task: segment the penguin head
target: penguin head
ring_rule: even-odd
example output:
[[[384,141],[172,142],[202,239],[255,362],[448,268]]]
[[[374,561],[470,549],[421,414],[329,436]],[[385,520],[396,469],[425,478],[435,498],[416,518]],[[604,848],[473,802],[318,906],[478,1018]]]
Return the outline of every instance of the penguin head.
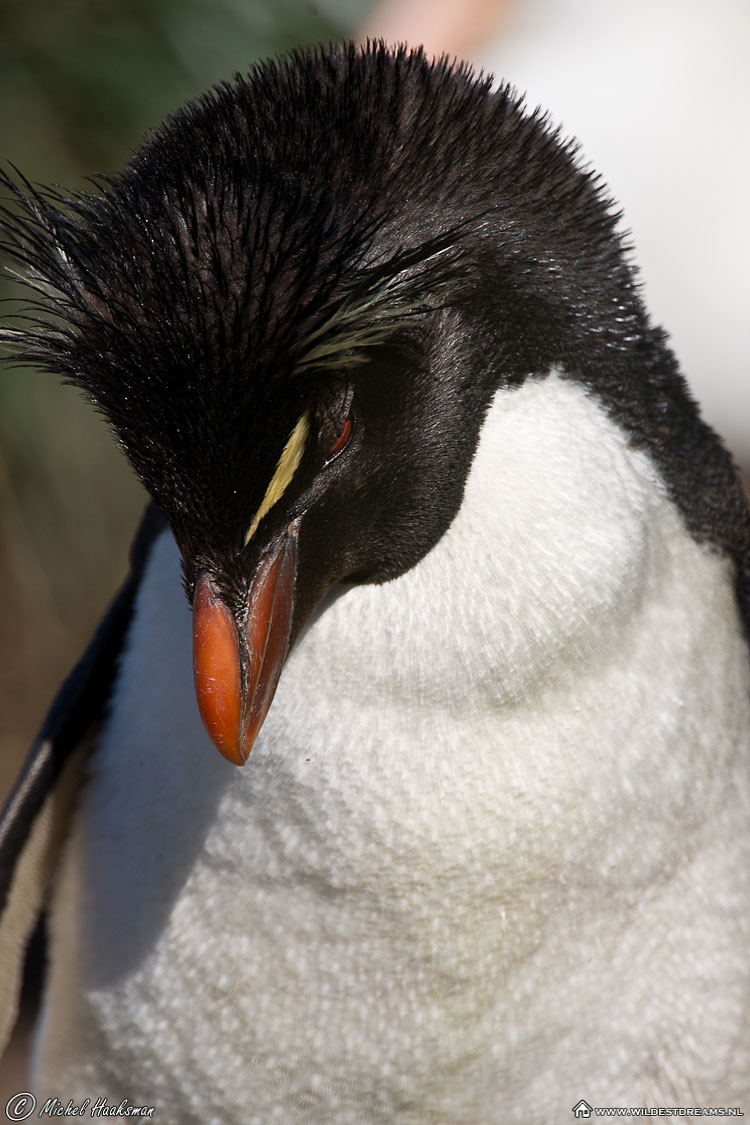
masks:
[[[578,370],[614,371],[646,323],[615,230],[616,219],[596,183],[537,115],[526,115],[512,91],[473,81],[469,71],[379,47],[300,54],[223,86],[177,113],[149,138],[118,177],[100,180],[97,191],[68,198],[4,181],[18,196],[14,212],[5,211],[6,250],[23,265],[44,309],[39,322],[5,331],[18,357],[46,366],[81,387],[108,419],[131,463],[168,521],[181,551],[187,595],[193,606],[195,684],[203,722],[216,746],[231,762],[244,763],[272,700],[287,653],[312,611],[336,583],[387,582],[414,566],[444,534],[458,510],[485,412],[495,392],[575,357]]]

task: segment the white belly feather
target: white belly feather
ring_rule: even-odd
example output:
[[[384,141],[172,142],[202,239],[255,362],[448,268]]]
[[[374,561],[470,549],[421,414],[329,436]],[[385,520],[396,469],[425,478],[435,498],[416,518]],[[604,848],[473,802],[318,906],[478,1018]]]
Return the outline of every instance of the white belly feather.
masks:
[[[302,636],[286,667],[267,722],[245,770],[224,763],[201,730],[192,690],[190,621],[172,537],[162,536],[146,574],[117,695],[59,880],[53,916],[51,980],[34,1081],[37,1096],[129,1098],[165,1122],[485,1123],[566,1120],[579,1098],[602,1105],[742,1104],[750,1110],[750,728],[747,651],[739,631],[729,565],[689,538],[648,457],[629,449],[619,429],[579,386],[555,376],[498,394],[486,421],[460,513],[438,546],[413,570],[390,585],[352,589],[334,600]]]

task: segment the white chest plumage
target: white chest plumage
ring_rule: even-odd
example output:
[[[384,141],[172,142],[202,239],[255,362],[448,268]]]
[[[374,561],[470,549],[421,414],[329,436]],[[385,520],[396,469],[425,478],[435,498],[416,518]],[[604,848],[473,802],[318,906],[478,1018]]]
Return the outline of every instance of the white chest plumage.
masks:
[[[581,1096],[593,1105],[734,1104],[750,1096],[750,725],[747,652],[737,620],[729,565],[689,538],[648,457],[629,448],[620,430],[579,386],[555,375],[497,395],[485,424],[461,510],[441,542],[416,568],[394,583],[351,590],[333,600],[304,633],[286,665],[272,710],[244,771],[220,760],[200,728],[190,673],[190,615],[181,590],[176,547],[165,534],[146,572],[118,689],[60,877],[53,912],[51,981],[35,1062],[38,1093],[68,1098],[105,1095],[156,1106],[155,1119],[173,1122],[507,1122],[562,1120]]]

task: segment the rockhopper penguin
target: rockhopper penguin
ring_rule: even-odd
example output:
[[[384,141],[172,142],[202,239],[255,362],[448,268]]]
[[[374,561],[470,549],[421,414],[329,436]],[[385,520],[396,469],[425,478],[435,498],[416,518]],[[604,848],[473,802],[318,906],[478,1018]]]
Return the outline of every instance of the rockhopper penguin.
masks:
[[[127,583],[49,715],[2,821],[1,1009],[12,1019],[22,950],[42,906],[48,914],[48,975],[30,1082],[36,1098],[129,1100],[165,1122],[543,1122],[564,1120],[582,1097],[592,1106],[750,1105],[750,723],[748,651],[750,519],[729,455],[699,417],[661,331],[648,322],[607,196],[570,147],[513,94],[458,67],[378,46],[322,50],[263,65],[178,111],[146,141],[122,172],[71,198],[5,178],[4,251],[36,293],[29,315],[3,330],[13,354],[78,384],[105,416],[152,499]]]

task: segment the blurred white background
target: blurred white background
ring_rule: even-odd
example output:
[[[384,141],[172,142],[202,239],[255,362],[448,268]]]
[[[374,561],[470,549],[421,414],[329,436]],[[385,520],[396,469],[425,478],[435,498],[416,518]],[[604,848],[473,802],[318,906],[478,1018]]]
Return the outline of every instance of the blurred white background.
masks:
[[[566,135],[578,138],[585,159],[600,173],[624,212],[623,227],[630,231],[651,317],[667,329],[687,380],[702,403],[704,416],[727,440],[746,473],[750,472],[750,215],[747,196],[750,179],[750,2],[744,0],[437,0],[386,0],[370,10],[364,32],[393,40],[423,41],[430,52],[464,56],[525,92],[530,106],[542,105]]]

